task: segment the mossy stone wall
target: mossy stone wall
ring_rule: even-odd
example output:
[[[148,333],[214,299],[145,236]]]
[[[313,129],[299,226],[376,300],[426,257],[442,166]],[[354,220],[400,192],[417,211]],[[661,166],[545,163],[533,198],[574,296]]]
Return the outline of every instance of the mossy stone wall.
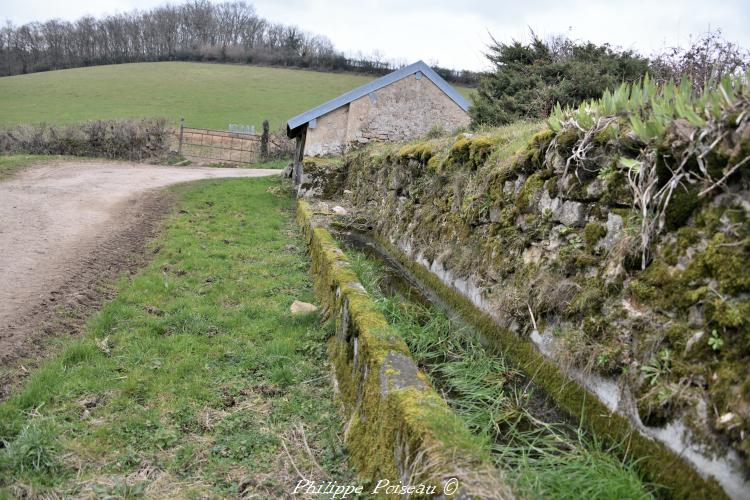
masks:
[[[343,157],[346,176],[337,191],[338,201],[352,211],[352,220],[440,277],[498,327],[539,354],[531,338],[542,339],[563,383],[572,384],[565,372],[577,373],[585,385],[586,372],[605,378],[621,389],[613,404],[621,418],[615,427],[631,423],[654,428],[678,421],[690,427],[690,443],[717,454],[738,453],[730,464],[739,478],[750,469],[750,320],[750,267],[738,263],[750,261],[750,175],[747,169],[737,171],[722,189],[702,199],[689,187],[677,193],[665,216],[665,229],[650,247],[645,271],[638,236],[640,217],[619,158],[646,146],[634,143],[625,124],[610,123],[609,139],[592,141],[586,160],[570,162],[585,133],[567,128],[558,134],[530,124],[403,144],[377,144]],[[674,491],[720,494],[721,488],[686,469]],[[655,474],[669,481],[675,463],[659,454],[666,474],[650,462]],[[659,161],[669,168],[681,152],[673,149],[670,156],[662,152]],[[561,406],[572,411],[581,400],[560,395]],[[612,408],[602,407],[591,412],[612,415]],[[738,135],[729,139],[733,145],[748,140]],[[610,424],[601,424],[604,435]]]

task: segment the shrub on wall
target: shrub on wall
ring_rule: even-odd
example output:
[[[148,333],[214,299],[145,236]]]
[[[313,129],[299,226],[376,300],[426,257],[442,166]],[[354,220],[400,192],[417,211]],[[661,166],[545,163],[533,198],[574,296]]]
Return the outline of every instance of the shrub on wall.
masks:
[[[526,45],[518,41],[508,44],[495,41],[489,48],[487,57],[494,67],[494,71],[482,77],[470,112],[474,124],[504,125],[520,119],[538,119],[548,116],[556,103],[575,107],[585,100],[599,97],[605,89],[618,87],[619,83],[636,81],[644,75],[648,68],[648,60],[631,51],[619,51],[607,45],[598,46],[592,43],[582,43],[563,38],[546,42],[532,33],[532,42]]]
[[[140,120],[100,120],[63,126],[43,124],[31,125],[20,125],[12,128],[0,129],[0,152],[8,154],[27,154],[83,156],[140,161],[165,156],[168,151],[170,130],[165,119],[142,119]]]

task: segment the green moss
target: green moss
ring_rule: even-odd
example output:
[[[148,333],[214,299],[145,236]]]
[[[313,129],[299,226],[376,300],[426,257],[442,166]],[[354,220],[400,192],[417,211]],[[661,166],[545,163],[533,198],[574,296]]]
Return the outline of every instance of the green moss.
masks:
[[[583,233],[583,237],[584,241],[589,249],[594,248],[601,238],[603,238],[607,233],[606,227],[601,224],[592,222],[587,224],[584,228]]]
[[[545,153],[550,143],[556,134],[550,129],[544,129],[533,136],[525,146],[517,153],[512,163],[512,169],[516,172],[531,173],[541,168]]]
[[[558,150],[561,154],[566,154],[570,152],[579,139],[579,131],[574,127],[568,127],[563,130],[557,134],[556,139],[556,143]]]
[[[490,138],[486,137],[477,137],[472,140],[469,149],[469,160],[473,167],[476,168],[483,164],[487,159],[491,153],[494,146],[494,144]]]
[[[694,227],[683,226],[676,231],[674,241],[665,243],[662,250],[662,254],[666,263],[673,266],[677,264],[679,257],[684,254],[689,247],[694,245],[700,240],[701,231]]]
[[[671,231],[675,230],[684,225],[700,203],[698,196],[698,188],[690,186],[686,188],[679,185],[673,192],[665,211],[665,226],[667,230]]]
[[[427,167],[431,172],[436,173],[440,171],[443,160],[441,157],[437,156],[432,156],[427,163]]]
[[[557,259],[554,265],[564,276],[572,276],[584,272],[599,263],[600,258],[596,256],[586,247],[582,238],[578,230],[567,228],[571,235],[567,243],[559,248],[557,254]]]
[[[627,178],[623,172],[619,171],[615,171],[607,178],[605,190],[600,200],[603,204],[611,206],[630,206],[633,202],[633,197],[628,184]]]
[[[687,345],[687,342],[694,333],[685,321],[678,321],[669,325],[666,329],[666,337],[670,345],[680,351],[684,351]]]
[[[498,222],[502,227],[511,228],[515,227],[515,222],[518,215],[517,209],[513,206],[507,206],[500,211]]]
[[[599,131],[594,135],[593,140],[594,144],[598,146],[605,146],[611,141],[612,141],[618,137],[618,130],[616,122],[612,122]]]
[[[709,300],[705,305],[705,312],[706,318],[710,323],[725,329],[733,329],[747,327],[750,323],[750,302],[746,299],[727,299],[716,297],[712,300]]]
[[[485,163],[492,153],[496,145],[492,138],[484,136],[472,137],[460,136],[453,144],[450,149],[446,160],[443,166],[447,168],[461,166],[475,170]]]
[[[429,161],[433,157],[434,153],[433,145],[427,141],[422,143],[407,144],[400,149],[398,153],[399,157],[403,159],[414,159],[424,163]]]
[[[746,239],[740,242],[729,242],[726,233],[717,233],[710,241],[705,251],[701,253],[694,265],[701,266],[702,274],[715,278],[718,282],[720,291],[732,294],[747,293],[750,289],[750,268],[747,264],[750,260],[750,240]]]
[[[518,194],[515,203],[517,208],[522,211],[526,210],[531,202],[544,185],[545,173],[543,172],[538,172],[533,174],[525,181]]]
[[[471,139],[461,135],[450,148],[449,157],[450,160],[453,164],[464,165],[469,163],[470,155]]]
[[[570,315],[591,315],[599,312],[608,294],[607,286],[601,278],[594,277],[586,279],[579,283],[580,287],[578,292],[566,307],[566,313]]]

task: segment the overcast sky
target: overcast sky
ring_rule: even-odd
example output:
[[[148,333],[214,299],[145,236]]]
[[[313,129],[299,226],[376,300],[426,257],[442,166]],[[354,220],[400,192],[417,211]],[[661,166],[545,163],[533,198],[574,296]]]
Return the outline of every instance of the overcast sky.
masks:
[[[573,38],[635,49],[647,55],[665,46],[686,45],[691,34],[700,34],[711,28],[721,28],[726,38],[750,49],[750,0],[719,1],[695,0],[644,1],[636,0],[599,2],[579,0],[552,1],[412,0],[400,2],[389,0],[252,0],[259,14],[272,20],[297,25],[306,30],[328,36],[340,50],[355,56],[359,51],[368,56],[376,50],[387,59],[408,63],[419,59],[457,69],[486,69],[487,65],[482,53],[492,34],[498,40],[509,41],[513,39],[528,40],[529,27],[542,37],[564,33]],[[72,20],[87,14],[99,15],[150,8],[167,2],[160,0],[0,0],[0,19],[9,19],[17,24],[54,18]]]

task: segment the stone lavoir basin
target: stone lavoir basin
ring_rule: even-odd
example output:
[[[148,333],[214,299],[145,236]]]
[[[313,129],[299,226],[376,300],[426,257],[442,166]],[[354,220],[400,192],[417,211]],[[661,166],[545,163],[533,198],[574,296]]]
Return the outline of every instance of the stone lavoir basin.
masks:
[[[392,247],[388,250],[369,234],[358,231],[339,230],[336,235],[342,247],[347,248],[352,261],[364,260],[364,276],[374,268],[376,276],[362,279],[369,292],[382,300],[414,305],[432,319],[436,315],[443,315],[450,326],[444,333],[448,337],[464,337],[471,347],[482,351],[482,358],[495,360],[493,375],[503,379],[503,387],[477,411],[497,411],[498,400],[512,393],[517,413],[514,417],[528,420],[523,432],[516,434],[517,420],[498,424],[491,436],[494,462],[500,470],[510,466],[509,476],[543,475],[546,467],[561,467],[570,459],[569,455],[590,457],[602,452],[597,459],[613,465],[608,474],[622,474],[642,486],[644,494],[672,497],[670,481],[661,484],[648,472],[635,473],[639,460],[624,446],[601,447],[591,433],[583,431],[585,424],[564,410],[534,380],[534,374],[528,375],[500,348],[492,345],[497,339],[488,338],[483,328],[475,328],[475,323],[446,295],[404,263],[405,255]],[[731,498],[746,498],[750,493],[750,484],[743,476],[741,461],[737,454],[730,452],[723,456],[709,454],[689,441],[690,430],[681,422],[675,422],[661,428],[647,427],[632,414],[634,431],[654,440],[700,471],[711,474]],[[622,392],[616,383],[603,377],[572,370],[566,374],[592,393],[612,412],[622,407]],[[462,414],[462,402],[449,380],[439,374],[440,370],[428,362],[419,366],[428,373],[439,372],[430,380],[456,411]],[[534,330],[529,337],[543,355],[552,357],[554,338]],[[535,457],[534,448],[538,448],[540,467],[530,472],[526,470],[528,457]],[[424,356],[428,359],[445,357],[438,348]],[[551,437],[556,443],[550,450],[538,444]],[[482,296],[477,290],[463,289],[466,298]],[[527,495],[546,496],[551,492],[526,490]],[[575,469],[565,478],[576,484]],[[522,452],[524,460],[515,461],[514,452]],[[448,280],[451,276],[437,272],[441,280]],[[481,300],[472,305],[481,309]]]
[[[628,167],[613,165],[613,159],[643,148],[621,122],[609,124],[622,130],[593,136],[568,128],[555,132],[539,124],[518,124],[478,133],[436,138],[405,144],[376,144],[351,152],[341,158],[306,159],[299,194],[311,199],[322,224],[362,232],[471,326],[482,343],[501,354],[578,425],[615,452],[622,445],[643,480],[665,487],[657,495],[678,498],[748,498],[750,374],[747,344],[750,277],[746,263],[750,255],[750,208],[745,171],[701,197],[696,189],[676,189],[658,224],[663,228],[649,246],[643,247],[644,224],[626,175]],[[585,162],[568,161],[584,142],[590,159]],[[680,157],[685,138],[670,143],[672,157]],[[328,206],[341,205],[347,213],[336,215]],[[733,152],[711,160],[724,162]],[[731,136],[736,145],[746,139]],[[739,133],[730,127],[725,134]]]
[[[649,483],[636,473],[633,458],[625,458],[625,448],[606,449],[599,444],[570,417],[506,356],[489,345],[487,339],[426,284],[420,280],[373,240],[360,233],[341,231],[336,236],[369,294],[375,299],[394,328],[402,334],[420,368],[429,375],[431,383],[486,447],[494,464],[512,486],[516,495],[535,498],[575,495],[580,492],[581,484],[589,483],[591,496],[595,498],[608,494],[611,488],[616,489],[620,498],[643,498],[657,494],[663,486]]]

